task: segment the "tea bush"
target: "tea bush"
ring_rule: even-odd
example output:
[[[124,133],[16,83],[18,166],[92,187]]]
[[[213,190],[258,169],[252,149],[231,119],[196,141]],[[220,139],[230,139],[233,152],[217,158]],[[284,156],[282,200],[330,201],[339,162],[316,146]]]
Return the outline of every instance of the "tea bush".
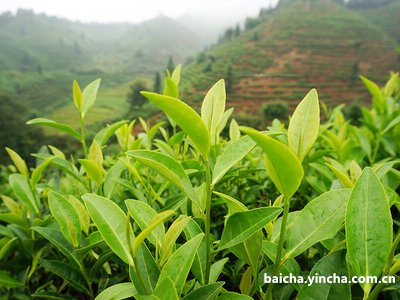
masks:
[[[64,132],[81,143],[83,156],[66,157],[62,150],[51,146],[33,155],[38,161],[36,168],[29,169],[23,159],[11,149],[7,150],[16,168],[2,187],[2,203],[0,217],[0,290],[3,299],[123,299],[131,297],[138,299],[304,299],[398,298],[398,284],[300,284],[264,283],[264,273],[272,275],[299,275],[379,276],[396,275],[400,269],[398,244],[400,240],[398,214],[400,206],[398,191],[400,180],[398,153],[400,149],[400,82],[398,74],[393,74],[382,89],[366,78],[361,77],[372,96],[372,108],[362,107],[362,120],[358,127],[345,120],[342,105],[329,110],[319,99],[316,89],[311,90],[299,104],[290,119],[288,127],[276,119],[264,132],[241,126],[231,117],[233,108],[225,109],[225,83],[221,79],[209,90],[202,103],[200,115],[179,98],[180,66],[165,78],[163,94],[142,92],[143,96],[167,114],[169,125],[162,121],[152,126],[140,118],[143,132],[136,136],[131,134],[136,121],[120,121],[101,129],[88,144],[85,134],[85,117],[95,102],[100,81],[96,80],[82,90],[75,81],[73,87],[73,100],[80,117],[81,129],[77,131],[65,124],[42,118],[32,120],[27,123],[52,127]],[[222,138],[220,134],[229,122],[229,139]],[[114,134],[120,149],[107,145]],[[326,121],[320,124],[320,104]]]

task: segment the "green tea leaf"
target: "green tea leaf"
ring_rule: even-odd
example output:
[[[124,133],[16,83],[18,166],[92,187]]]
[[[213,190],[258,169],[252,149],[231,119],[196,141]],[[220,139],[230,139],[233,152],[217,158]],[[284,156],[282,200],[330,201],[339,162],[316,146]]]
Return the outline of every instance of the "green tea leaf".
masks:
[[[5,148],[10,157],[17,169],[21,174],[27,178],[29,177],[29,173],[28,168],[25,161],[18,155],[18,153],[7,147]]]
[[[181,298],[179,296],[178,298],[176,287],[175,289],[174,282],[168,277],[167,277],[163,279],[163,280],[159,285],[158,283],[156,289],[153,294],[161,299],[165,299],[178,300]]]
[[[353,188],[347,205],[345,226],[346,230],[347,258],[349,264],[355,276],[379,276],[382,272],[391,247],[393,230],[392,225],[392,218],[387,197],[383,186],[371,168],[367,167],[363,171]],[[371,289],[372,285],[371,283],[360,284],[367,295]]]
[[[170,256],[173,250],[173,248],[177,239],[180,235],[188,223],[190,219],[190,217],[185,216],[176,220],[175,220],[169,228],[162,241],[162,248],[161,259],[160,264],[163,265],[167,260]]]
[[[80,141],[81,137],[79,133],[70,126],[66,124],[59,123],[49,119],[45,118],[36,118],[27,122],[28,125],[41,125],[57,129],[62,131],[66,133]]]
[[[296,191],[300,185],[304,174],[303,168],[300,161],[297,158],[286,145],[270,137],[265,135],[258,131],[250,128],[243,128],[242,131],[249,135],[262,149],[266,155],[266,169],[273,182],[281,194],[282,194],[288,199],[290,199]]]
[[[219,246],[219,250],[226,249],[236,245],[246,240],[256,232],[260,230],[276,217],[282,212],[282,208],[272,207],[266,207],[262,208],[258,208],[246,211],[234,213],[228,219],[222,233],[221,240]]]
[[[133,260],[130,251],[131,246],[128,243],[128,234],[130,235],[132,243],[134,242],[134,235],[130,226],[127,226],[127,218],[125,214],[119,206],[110,200],[106,198],[93,194],[85,194],[82,196],[89,214],[100,232],[105,241],[112,250],[116,254],[125,262],[130,265],[133,265]]]
[[[68,199],[71,204],[76,212],[79,218],[81,230],[82,229],[87,235],[89,231],[90,221],[90,217],[85,207],[82,202],[73,196],[69,196]]]
[[[43,173],[47,167],[56,157],[54,156],[46,159],[32,172],[32,176],[31,181],[32,179],[32,185],[35,186],[40,180],[43,174]]]
[[[51,191],[48,196],[49,207],[52,214],[58,223],[61,231],[66,239],[70,241],[75,248],[79,246],[79,241],[81,238],[81,231],[80,220],[79,216],[74,207],[64,196],[58,193]]]
[[[215,283],[209,284],[201,287],[197,289],[185,296],[182,300],[209,300],[213,299],[217,296],[221,289],[221,288],[224,284],[224,282],[217,282]]]
[[[318,136],[320,119],[320,113],[318,95],[316,90],[312,89],[304,98],[296,108],[289,123],[288,132],[288,139],[289,149],[295,153],[300,161],[302,161],[311,148]]]
[[[48,260],[40,259],[39,261],[40,265],[44,267],[44,268],[69,282],[69,284],[78,290],[85,293],[89,293],[89,288],[88,290],[87,284],[79,270],[66,263],[60,261],[52,260]]]
[[[85,170],[88,177],[99,185],[101,185],[103,179],[103,175],[102,171],[98,165],[94,162],[90,160],[86,159],[78,159],[79,163],[82,165]]]
[[[131,151],[128,151],[127,154],[137,160],[146,165],[161,175],[174,184],[196,204],[200,207],[200,203],[196,193],[190,181],[190,180],[182,166],[173,158],[167,155],[160,153],[148,150],[135,150]]]
[[[107,126],[99,131],[96,135],[95,134],[94,141],[95,141],[101,146],[105,145],[107,141],[111,138],[114,133],[125,124],[128,122],[124,120],[123,121],[119,121]]]
[[[124,283],[120,283],[109,287],[100,293],[95,299],[96,300],[120,300],[128,298],[135,297],[138,293],[134,285],[130,282],[126,282]]]
[[[17,197],[17,198],[30,208],[33,211],[38,214],[39,212],[39,204],[37,199],[31,189],[28,181],[27,178],[19,174],[11,174],[9,177],[9,183]]]
[[[57,227],[32,227],[33,230],[37,232],[49,241],[63,254],[72,262],[76,264],[76,265],[80,267],[81,265],[74,251],[74,249],[70,242],[64,238],[64,237],[61,233],[59,228],[57,224]]]
[[[363,76],[360,76],[360,77],[364,84],[366,86],[373,98],[373,103],[375,108],[379,111],[383,111],[385,107],[385,99],[383,94],[381,90],[378,85],[367,78]]]
[[[83,96],[80,88],[79,85],[75,79],[73,82],[73,101],[76,107],[80,113],[82,112],[83,102]]]
[[[249,136],[245,136],[241,138],[228,145],[217,159],[212,173],[213,173],[212,185],[215,185],[226,173],[232,167],[241,160],[253,149],[256,144]]]
[[[200,234],[195,237],[189,241],[184,244],[171,255],[167,262],[164,266],[159,277],[156,288],[162,283],[165,278],[169,277],[173,282],[176,288],[178,295],[181,294],[195,256],[196,251],[204,237],[204,234]],[[179,268],[176,267],[179,266]]]
[[[241,202],[228,195],[218,192],[214,191],[213,193],[218,196],[223,200],[224,200],[226,204],[228,207],[228,215],[226,216],[229,216],[237,212],[241,212],[246,211],[248,210],[246,206]]]
[[[161,224],[175,214],[176,213],[172,210],[168,210],[161,212],[154,216],[146,228],[136,237],[132,250],[132,255],[135,256],[138,249],[141,244],[144,240],[157,226]]]
[[[210,149],[210,136],[206,126],[199,115],[189,106],[177,98],[161,95],[154,93],[146,92],[142,92],[143,97],[144,96],[161,109],[180,126],[180,127],[190,138],[205,158],[208,156]]]
[[[82,117],[84,118],[95,102],[97,97],[97,93],[101,82],[101,79],[96,79],[85,87],[82,93],[83,104],[82,105]]]
[[[235,141],[239,139],[241,135],[240,132],[239,126],[235,119],[232,119],[229,128],[229,134],[230,140]]]
[[[311,299],[319,299],[323,300],[334,299],[352,299],[350,285],[349,283],[340,283],[341,281],[333,283],[327,282],[309,285],[304,283],[298,295],[298,300]],[[326,256],[316,263],[308,276],[325,276],[327,279],[334,274],[341,279],[344,276],[348,277],[345,255],[343,251],[337,251]]]
[[[344,223],[346,207],[350,193],[350,189],[341,189],[327,192],[310,201],[297,215],[291,224],[287,234],[286,249],[285,259],[298,256],[310,247],[318,242],[328,239],[333,238],[340,229]]]
[[[213,85],[206,95],[202,103],[201,112],[201,117],[208,130],[210,134],[212,144],[215,144],[217,131],[220,122],[221,122],[225,109],[226,94],[225,89],[225,83],[223,78]]]
[[[17,280],[10,276],[8,272],[1,270],[0,271],[0,287],[10,288],[14,288],[23,287],[24,285],[23,283]]]
[[[125,203],[128,209],[130,215],[133,219],[139,226],[142,231],[146,229],[150,224],[153,219],[157,216],[157,212],[145,202],[137,200],[126,200]],[[162,240],[164,236],[165,232],[164,224],[160,223],[153,229],[147,237],[148,240],[156,247],[157,243],[161,246]]]

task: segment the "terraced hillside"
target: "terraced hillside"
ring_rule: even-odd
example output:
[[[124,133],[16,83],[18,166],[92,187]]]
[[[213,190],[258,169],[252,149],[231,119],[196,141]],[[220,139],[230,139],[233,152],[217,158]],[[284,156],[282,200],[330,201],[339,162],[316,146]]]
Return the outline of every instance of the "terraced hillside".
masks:
[[[384,81],[389,71],[399,69],[400,64],[396,52],[396,40],[380,27],[360,13],[328,0],[293,0],[289,4],[279,6],[259,26],[243,32],[240,36],[221,43],[197,57],[195,61],[185,68],[183,74],[184,96],[196,103],[212,82],[222,77],[229,78],[229,68],[231,68],[232,82],[228,96],[228,105],[236,107],[236,111],[247,114],[256,114],[263,103],[275,101],[286,101],[293,106],[300,100],[311,87],[317,87],[322,101],[329,103],[362,101],[366,98],[365,89],[357,78],[359,74],[369,76],[378,81]]]

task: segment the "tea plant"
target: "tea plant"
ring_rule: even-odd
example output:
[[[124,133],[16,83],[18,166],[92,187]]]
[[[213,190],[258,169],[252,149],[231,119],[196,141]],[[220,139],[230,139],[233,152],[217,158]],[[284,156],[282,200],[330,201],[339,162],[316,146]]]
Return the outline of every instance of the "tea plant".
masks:
[[[335,299],[399,297],[397,284],[378,284],[323,283],[308,285],[300,282],[288,284],[273,282],[264,284],[264,275],[301,275],[378,276],[396,275],[400,270],[398,221],[400,172],[395,168],[398,164],[400,124],[400,82],[398,74],[393,74],[383,89],[366,78],[362,78],[373,98],[371,109],[363,108],[362,126],[354,126],[345,120],[341,105],[331,111],[319,100],[316,89],[311,90],[298,105],[291,118],[287,129],[278,119],[265,131],[240,126],[231,116],[234,109],[226,109],[225,83],[222,79],[212,86],[202,102],[200,114],[179,98],[180,65],[171,74],[167,72],[163,94],[142,92],[143,96],[165,113],[170,127],[163,121],[152,126],[139,118],[143,132],[136,136],[131,135],[136,122],[120,121],[103,128],[88,142],[85,132],[85,117],[95,102],[100,79],[93,82],[82,90],[76,81],[73,85],[73,100],[80,118],[80,131],[48,119],[34,119],[27,123],[54,127],[78,140],[82,146],[82,156],[67,158],[61,149],[49,145],[34,155],[39,163],[31,170],[19,155],[11,149],[7,150],[15,166],[15,171],[4,185],[0,218],[0,289],[4,299],[62,299],[66,298],[91,299],[252,299]],[[114,135],[121,150],[107,149]],[[320,125],[320,103],[324,111],[326,122]],[[229,138],[220,135],[229,122]]]

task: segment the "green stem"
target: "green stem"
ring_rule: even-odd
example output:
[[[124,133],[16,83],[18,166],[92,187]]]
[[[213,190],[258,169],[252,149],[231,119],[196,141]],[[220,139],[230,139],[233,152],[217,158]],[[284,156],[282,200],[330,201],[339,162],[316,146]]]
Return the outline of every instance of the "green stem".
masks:
[[[272,276],[277,276],[278,273],[280,268],[282,259],[283,247],[285,239],[287,221],[289,210],[290,204],[290,200],[285,197],[284,198],[284,211],[283,213],[281,227],[279,241],[274,267],[272,274]],[[274,284],[272,283],[271,282],[268,286],[264,299],[268,300],[272,298],[272,291]]]
[[[85,134],[85,130],[84,121],[82,115],[80,115],[80,120],[81,136],[81,141],[85,157],[87,157],[88,154],[87,149]]]
[[[395,252],[400,241],[400,230],[399,230],[393,243],[388,256],[384,269],[382,273],[382,277],[389,275],[390,275],[390,272],[392,265]],[[377,284],[370,294],[369,295],[367,299],[369,300],[373,300],[377,299],[378,296],[381,291],[386,285],[386,283],[383,283],[381,279],[381,282]]]
[[[376,160],[380,144],[381,140],[381,133],[378,133],[378,135],[376,139],[376,143],[374,149],[372,157],[372,159],[371,163],[374,163]]]
[[[205,222],[206,248],[206,257],[207,261],[206,264],[205,283],[208,284],[210,275],[211,261],[211,235],[210,231],[211,223],[211,192],[212,194],[211,185],[211,176],[210,165],[208,159],[207,159],[205,164],[206,172],[206,218]]]

